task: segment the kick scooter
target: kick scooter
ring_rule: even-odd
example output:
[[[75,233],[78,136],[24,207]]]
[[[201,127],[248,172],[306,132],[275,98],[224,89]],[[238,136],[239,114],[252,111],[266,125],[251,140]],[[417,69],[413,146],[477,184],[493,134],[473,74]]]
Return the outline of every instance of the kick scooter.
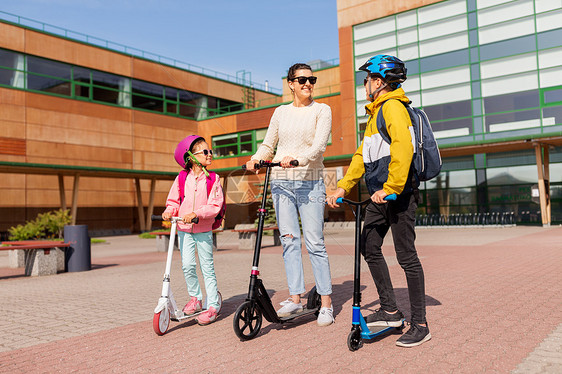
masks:
[[[267,187],[269,183],[270,173],[272,167],[280,166],[281,164],[262,160],[255,164],[255,169],[266,168],[264,187],[262,195],[261,207],[258,211],[259,218],[254,252],[253,263],[251,271],[248,295],[245,302],[240,305],[234,314],[233,323],[234,332],[241,341],[251,340],[258,335],[262,325],[262,315],[271,323],[283,324],[296,318],[313,314],[318,315],[321,304],[321,297],[313,286],[307,297],[307,303],[303,311],[292,315],[288,317],[279,317],[276,312],[262,280],[258,278],[259,272],[259,263],[264,221],[267,214],[266,206],[267,192]],[[290,163],[294,166],[298,166],[298,161],[295,160]],[[241,167],[245,170],[245,165]]]
[[[193,318],[207,310],[207,300],[202,310],[187,316],[177,305],[173,296],[172,290],[170,286],[170,276],[173,252],[177,229],[177,222],[184,220],[180,217],[171,217],[171,223],[170,239],[169,241],[166,265],[163,281],[162,292],[157,305],[154,311],[153,324],[153,328],[156,334],[161,336],[165,334],[169,327],[170,320],[180,322]],[[218,291],[219,305],[217,309],[217,315],[220,311],[222,306],[222,295]],[[163,220],[161,215],[151,215],[152,220]],[[191,220],[193,224],[198,222],[198,216]]]
[[[339,197],[336,201],[338,204],[344,202],[351,206],[355,206],[354,215],[355,213],[355,256],[354,279],[354,283],[352,325],[351,331],[348,336],[347,343],[350,351],[355,351],[363,346],[363,339],[372,339],[378,336],[386,333],[394,329],[401,331],[404,326],[404,318],[401,322],[401,326],[397,327],[379,326],[369,327],[366,322],[360,310],[361,297],[360,284],[361,258],[360,250],[361,232],[361,224],[362,208],[372,202],[370,198],[364,201],[360,202],[353,201]],[[385,200],[389,201],[396,200],[397,194],[392,194],[385,197]]]

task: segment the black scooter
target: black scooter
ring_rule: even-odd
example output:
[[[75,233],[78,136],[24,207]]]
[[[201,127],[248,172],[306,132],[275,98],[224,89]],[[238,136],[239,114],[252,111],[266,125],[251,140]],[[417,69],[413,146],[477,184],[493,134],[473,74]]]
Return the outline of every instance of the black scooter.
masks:
[[[363,339],[372,339],[393,330],[403,331],[404,323],[404,318],[401,322],[401,327],[378,326],[369,328],[361,312],[361,299],[360,282],[361,260],[360,248],[361,234],[361,226],[362,208],[373,201],[368,199],[361,202],[357,202],[342,198],[339,198],[335,201],[340,204],[344,202],[355,208],[354,212],[355,216],[355,256],[354,279],[354,285],[352,313],[352,327],[347,340],[348,347],[350,351],[355,351],[363,346]],[[384,200],[391,201],[398,199],[396,194],[392,194],[385,197]]]
[[[261,206],[257,213],[259,217],[253,261],[250,278],[249,291],[245,302],[238,307],[234,315],[233,322],[234,331],[241,341],[251,340],[258,335],[262,325],[262,315],[271,323],[277,323],[282,324],[299,317],[313,314],[318,315],[321,304],[321,297],[313,286],[307,297],[307,303],[302,312],[294,314],[288,317],[279,317],[263,284],[262,280],[258,278],[259,272],[259,262],[264,222],[268,213],[266,209],[267,187],[269,183],[270,173],[272,167],[281,166],[281,164],[262,160],[255,164],[255,169],[265,168],[266,170]],[[298,161],[294,160],[291,164],[298,167]],[[245,165],[241,167],[245,170]]]

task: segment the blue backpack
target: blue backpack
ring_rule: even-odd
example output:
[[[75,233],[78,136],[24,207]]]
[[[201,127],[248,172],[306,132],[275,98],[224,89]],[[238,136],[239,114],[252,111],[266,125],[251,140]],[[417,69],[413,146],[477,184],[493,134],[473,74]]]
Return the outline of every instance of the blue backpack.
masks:
[[[437,176],[441,172],[442,162],[438,146],[432,130],[430,122],[425,112],[419,108],[411,107],[410,105],[400,101],[406,108],[410,116],[415,136],[416,149],[414,149],[413,164],[414,170],[420,181],[427,181]],[[386,101],[381,106],[377,116],[376,123],[379,132],[384,141],[390,144],[391,140],[386,127],[386,123],[382,111],[382,107]]]

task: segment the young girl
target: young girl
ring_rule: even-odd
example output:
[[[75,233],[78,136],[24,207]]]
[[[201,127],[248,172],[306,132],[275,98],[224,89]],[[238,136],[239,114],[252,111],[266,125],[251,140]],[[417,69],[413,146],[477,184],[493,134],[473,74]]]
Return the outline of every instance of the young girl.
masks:
[[[183,217],[183,222],[178,222],[178,233],[182,262],[182,267],[190,299],[183,309],[184,314],[190,315],[202,310],[202,294],[196,270],[195,248],[197,248],[201,269],[204,279],[207,298],[207,311],[197,316],[197,322],[201,325],[206,325],[215,321],[218,313],[219,301],[213,258],[212,225],[223,204],[224,196],[218,175],[214,174],[209,175],[206,169],[212,163],[212,153],[203,137],[192,135],[182,140],[178,145],[175,151],[175,159],[178,163],[187,173],[184,190],[184,196],[180,196],[179,175],[175,180],[167,197],[166,208],[162,215],[163,219],[168,220],[173,216]],[[213,184],[208,195],[207,183]],[[194,218],[198,218],[198,223],[191,223]]]

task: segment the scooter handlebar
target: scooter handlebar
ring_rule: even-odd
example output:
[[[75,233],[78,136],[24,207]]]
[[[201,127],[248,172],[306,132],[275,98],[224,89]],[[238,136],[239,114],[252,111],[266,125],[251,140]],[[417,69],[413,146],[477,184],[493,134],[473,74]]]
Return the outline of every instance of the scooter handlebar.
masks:
[[[344,202],[349,203],[353,205],[363,205],[368,203],[372,201],[371,200],[370,198],[361,202],[354,201],[346,199],[340,197],[336,199],[336,203],[340,204]],[[384,198],[384,200],[389,201],[394,201],[397,199],[397,195],[398,194],[395,193],[388,195]]]
[[[254,169],[259,169],[263,167],[274,167],[281,166],[281,162],[272,163],[274,162],[260,160],[259,163],[255,163],[254,165]],[[299,164],[298,160],[293,160],[289,163],[293,166],[298,166]],[[241,168],[246,171],[246,165],[242,165]]]
[[[164,221],[164,219],[162,217],[162,215],[151,215],[151,220],[154,221]],[[199,217],[196,217],[192,219],[191,223],[197,224],[199,221]],[[173,217],[171,218],[176,218],[177,221],[182,221],[184,220],[179,217]]]

